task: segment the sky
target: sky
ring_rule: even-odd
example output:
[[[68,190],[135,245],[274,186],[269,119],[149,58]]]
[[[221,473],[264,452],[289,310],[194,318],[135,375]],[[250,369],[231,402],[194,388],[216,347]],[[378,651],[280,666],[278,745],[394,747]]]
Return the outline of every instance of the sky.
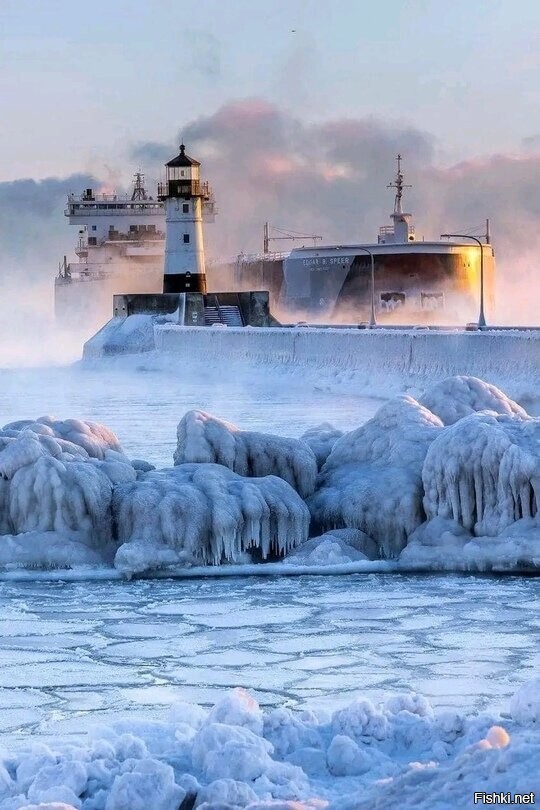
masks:
[[[414,214],[418,235],[438,239],[441,232],[482,232],[488,216],[497,253],[500,300],[515,303],[512,317],[537,321],[540,196],[540,2],[533,0],[388,0],[384,3],[360,0],[95,0],[86,4],[63,0],[0,0],[0,286],[23,275],[41,279],[48,288],[64,253],[72,260],[75,237],[63,214],[67,193],[90,186],[127,189],[136,168],[145,171],[150,192],[183,136],[189,153],[203,162],[203,174],[213,185],[220,214],[204,234],[209,259],[231,259],[239,253],[261,251],[263,222],[323,237],[327,243],[375,241],[379,226],[387,224],[394,200],[386,184],[394,177],[396,153],[403,153],[407,190],[404,205]],[[277,249],[293,245],[275,242]]]
[[[484,153],[519,152],[540,140],[540,3],[533,0],[388,0],[384,3],[360,0],[155,0],[93,0],[90,4],[61,0],[0,0],[0,146],[3,157],[0,180],[57,176],[78,172],[127,171],[130,149],[140,141],[171,140],[189,122],[212,113],[229,100],[257,97],[278,104],[304,121],[367,116],[428,131],[434,138],[439,162],[448,164]]]

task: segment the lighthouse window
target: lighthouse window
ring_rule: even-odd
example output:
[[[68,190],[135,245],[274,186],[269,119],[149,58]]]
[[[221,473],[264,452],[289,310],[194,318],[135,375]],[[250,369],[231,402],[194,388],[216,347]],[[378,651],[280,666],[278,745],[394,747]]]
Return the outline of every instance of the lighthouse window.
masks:
[[[183,237],[183,242],[186,244],[190,242],[190,235],[188,234],[184,234]]]
[[[183,213],[188,213],[189,211],[189,204],[185,203],[187,204],[183,204]]]

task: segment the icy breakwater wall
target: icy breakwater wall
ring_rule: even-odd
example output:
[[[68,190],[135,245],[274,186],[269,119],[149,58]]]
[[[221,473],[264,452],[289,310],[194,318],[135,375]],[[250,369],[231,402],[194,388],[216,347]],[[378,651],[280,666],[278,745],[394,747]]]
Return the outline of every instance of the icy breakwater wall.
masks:
[[[163,353],[181,356],[208,364],[239,361],[243,363],[280,365],[295,367],[356,371],[374,379],[384,374],[412,381],[439,378],[460,374],[482,377],[496,384],[507,384],[510,377],[513,383],[526,383],[540,388],[540,331],[495,331],[470,332],[460,331],[325,329],[309,328],[183,328],[167,324],[155,328],[156,349]]]

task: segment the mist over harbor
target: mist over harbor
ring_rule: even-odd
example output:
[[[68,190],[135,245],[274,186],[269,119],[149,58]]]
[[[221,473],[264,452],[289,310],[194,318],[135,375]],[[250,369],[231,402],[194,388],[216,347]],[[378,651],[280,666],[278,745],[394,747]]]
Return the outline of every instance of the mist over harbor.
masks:
[[[148,190],[153,194],[164,163],[175,153],[181,133],[190,153],[201,159],[203,174],[213,185],[219,210],[215,223],[204,230],[208,257],[212,260],[230,259],[242,252],[261,252],[263,222],[309,234],[320,234],[327,243],[374,242],[380,225],[386,224],[393,205],[393,193],[385,187],[394,175],[396,153],[402,153],[405,181],[413,186],[405,191],[404,208],[414,214],[418,238],[437,239],[442,231],[483,233],[488,216],[498,264],[498,300],[508,309],[499,313],[521,323],[535,321],[536,305],[531,293],[540,241],[537,223],[540,210],[540,143],[529,139],[520,153],[479,155],[447,167],[438,162],[442,146],[431,133],[368,116],[361,118],[333,118],[311,124],[280,105],[258,98],[229,101],[208,115],[178,122],[178,132],[165,133],[162,141],[138,143],[127,150],[122,163],[145,170]],[[63,254],[72,255],[76,236],[63,215],[67,194],[91,186],[129,190],[131,178],[128,172],[121,174],[105,163],[95,177],[84,173],[38,180],[27,178],[0,183],[0,267],[4,287],[23,278],[28,283],[51,282]],[[273,242],[270,249],[287,250],[294,245],[290,242]],[[508,312],[509,293],[513,304]]]

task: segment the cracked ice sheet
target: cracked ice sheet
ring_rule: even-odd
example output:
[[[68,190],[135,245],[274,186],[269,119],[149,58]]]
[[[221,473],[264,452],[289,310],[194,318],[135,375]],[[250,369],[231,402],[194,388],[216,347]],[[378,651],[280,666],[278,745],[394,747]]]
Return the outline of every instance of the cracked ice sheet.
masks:
[[[412,577],[392,574],[342,577],[300,577],[296,579],[228,580],[2,584],[0,593],[7,618],[0,626],[0,742],[12,745],[27,738],[78,735],[96,723],[116,720],[119,716],[163,718],[174,699],[213,705],[231,686],[244,685],[252,689],[261,704],[336,708],[363,694],[377,700],[386,693],[410,689],[425,693],[436,707],[501,710],[519,683],[531,677],[539,663],[540,630],[532,607],[538,584],[534,579],[437,576]]]

